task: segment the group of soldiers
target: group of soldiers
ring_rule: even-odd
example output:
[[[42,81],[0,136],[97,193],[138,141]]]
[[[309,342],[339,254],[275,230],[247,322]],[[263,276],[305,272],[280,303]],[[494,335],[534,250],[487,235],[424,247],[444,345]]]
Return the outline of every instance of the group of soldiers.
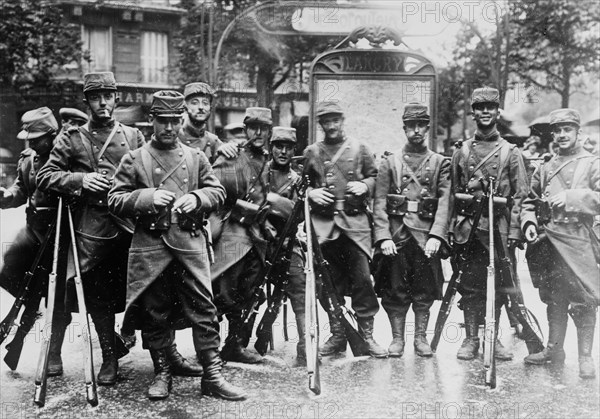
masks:
[[[339,301],[350,295],[359,328],[373,358],[403,356],[407,313],[411,306],[415,316],[414,351],[422,357],[434,355],[426,337],[432,302],[441,298],[444,280],[440,260],[452,254],[463,275],[459,288],[466,335],[456,357],[465,360],[476,358],[480,346],[479,329],[485,310],[489,223],[484,214],[473,232],[473,200],[487,192],[490,178],[494,178],[494,195],[507,198],[510,204],[497,209],[497,226],[507,253],[525,242],[533,281],[547,307],[550,332],[547,348],[524,359],[528,363],[563,362],[568,311],[577,325],[581,377],[595,377],[595,368],[591,355],[600,290],[597,273],[599,248],[593,220],[600,208],[600,171],[597,158],[581,148],[578,112],[559,108],[549,115],[559,154],[539,168],[529,183],[520,150],[499,136],[496,126],[499,109],[499,92],[491,87],[474,90],[471,103],[477,129],[474,138],[463,143],[450,160],[427,148],[430,117],[426,105],[406,104],[402,118],[407,141],[403,148],[383,157],[378,166],[367,144],[344,133],[344,109],[336,102],[320,102],[315,113],[325,138],[305,148],[301,174],[292,165],[297,140],[294,128],[274,127],[270,108],[247,108],[244,119],[245,143],[224,143],[206,129],[216,94],[207,83],[186,84],[183,94],[168,89],[154,93],[150,112],[154,133],[147,143],[140,131],[117,122],[112,115],[119,100],[113,73],[86,73],[82,90],[90,116],[73,109],[65,111],[62,131],[48,107],[25,112],[19,137],[30,145],[21,155],[16,184],[0,191],[2,209],[27,204],[27,225],[5,255],[0,285],[16,296],[22,278],[55,216],[59,195],[73,212],[85,300],[103,351],[98,385],[114,385],[117,381],[120,335],[115,332],[115,314],[126,311],[120,334],[129,348],[135,343],[135,330],[141,330],[143,347],[151,353],[155,376],[147,391],[149,399],[165,399],[170,393],[173,375],[201,376],[202,393],[230,400],[244,400],[246,392],[225,380],[221,372],[223,361],[259,363],[263,357],[245,347],[239,333],[244,324],[243,310],[267,264],[273,262],[273,246],[299,197],[297,184],[305,178],[312,222]],[[73,255],[63,251],[61,302],[54,307],[48,375],[62,375],[61,345],[74,308],[72,301]],[[299,339],[296,352],[300,364],[305,363],[305,258],[300,233],[290,261],[286,290],[295,315]],[[322,357],[346,351],[347,342],[343,325],[329,312],[330,337],[318,350]],[[374,316],[379,310],[378,295],[391,323],[393,340],[386,350],[373,339]],[[176,349],[175,330],[191,327],[198,363],[185,359]],[[496,340],[496,359],[512,359],[512,354]],[[218,323],[227,318],[227,336],[222,347]],[[497,310],[505,304],[505,294],[497,292]]]

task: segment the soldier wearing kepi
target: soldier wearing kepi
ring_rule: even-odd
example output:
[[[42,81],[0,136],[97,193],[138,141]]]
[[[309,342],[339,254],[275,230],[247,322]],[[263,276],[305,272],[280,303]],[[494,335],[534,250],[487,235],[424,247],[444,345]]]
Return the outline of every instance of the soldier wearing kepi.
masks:
[[[184,89],[185,105],[187,118],[179,131],[178,136],[181,142],[193,148],[198,148],[205,153],[211,163],[215,161],[218,155],[221,154],[228,158],[234,158],[237,154],[237,147],[233,144],[223,143],[215,134],[211,133],[206,130],[206,124],[211,114],[212,105],[215,98],[215,91],[207,83],[199,82],[195,82],[186,85]]]
[[[274,127],[270,141],[271,157],[268,173],[270,177],[270,193],[267,197],[270,207],[267,219],[272,223],[278,233],[282,231],[286,221],[291,215],[297,196],[294,187],[301,177],[291,168],[292,157],[294,156],[297,141],[295,128]],[[304,259],[298,242],[296,243],[290,261],[288,282],[285,290],[290,300],[295,317],[298,335],[297,352],[298,363],[306,362],[306,352],[304,335],[305,327],[305,288]]]
[[[600,283],[598,279],[598,263],[600,259],[600,247],[598,239],[592,229],[594,217],[600,215],[600,171],[599,158],[584,150],[581,144],[580,116],[578,111],[571,109],[559,109],[550,113],[550,124],[554,139],[558,144],[558,154],[539,168],[533,175],[529,197],[522,203],[521,224],[528,244],[527,255],[528,264],[534,286],[538,288],[542,301],[547,304],[547,316],[549,323],[548,346],[541,352],[529,355],[524,359],[527,364],[563,363],[565,358],[563,347],[567,326],[569,311],[577,328],[579,356],[579,375],[583,378],[593,378],[595,374],[592,352],[597,307],[600,301]]]
[[[495,196],[507,198],[513,205],[496,209],[496,220],[503,245],[507,248],[504,253],[509,254],[508,247],[515,247],[521,241],[521,231],[519,221],[519,212],[522,201],[527,195],[527,178],[522,156],[519,150],[501,137],[496,128],[496,123],[499,113],[499,91],[493,87],[476,88],[472,94],[471,102],[474,118],[477,128],[474,138],[468,140],[453,154],[451,166],[452,170],[452,188],[455,198],[449,238],[456,246],[459,256],[459,267],[463,272],[462,280],[458,290],[461,295],[460,306],[464,314],[466,336],[457,354],[458,359],[471,360],[478,354],[479,344],[478,329],[484,318],[486,302],[486,268],[489,262],[489,229],[494,227],[489,225],[487,210],[483,211],[472,240],[469,242],[475,210],[474,199],[484,194],[490,177],[494,177]],[[501,360],[511,360],[513,355],[496,339],[495,358]],[[498,286],[496,292],[496,320],[506,297]],[[497,272],[497,282],[501,278]]]
[[[390,356],[403,356],[406,314],[411,304],[415,317],[414,349],[418,356],[428,357],[433,355],[426,336],[430,308],[434,300],[441,298],[443,281],[439,253],[447,248],[447,241],[450,195],[450,162],[442,156],[428,149],[427,142],[430,118],[425,105],[410,103],[405,108],[403,116],[404,128],[408,141],[399,153],[390,155],[382,161],[378,171],[373,208],[375,225],[374,237],[376,245],[385,257],[381,262],[389,265],[380,272],[386,278],[376,278],[377,283],[386,284],[381,292],[382,305],[388,314],[392,328],[393,340],[388,350]]]
[[[370,354],[375,357],[386,357],[389,353],[372,338],[374,317],[379,309],[377,298],[370,277],[370,261],[372,250],[371,226],[367,213],[367,201],[374,192],[377,171],[373,155],[366,145],[357,140],[346,137],[343,128],[343,109],[335,102],[319,102],[316,115],[325,135],[324,140],[311,145],[305,149],[305,172],[308,176],[310,189],[308,195],[311,205],[312,222],[325,259],[329,262],[338,300],[343,304],[345,295],[352,296],[352,306],[358,318],[358,323],[366,341],[369,345]],[[347,341],[343,327],[330,313],[329,317],[332,336],[320,349],[320,355],[325,356],[346,351]]]
[[[110,210],[121,217],[136,217],[137,221],[129,255],[128,276],[128,308],[135,302],[141,312],[141,325],[144,344],[150,351],[156,375],[148,390],[149,399],[162,399],[168,397],[172,382],[167,350],[174,343],[171,329],[181,322],[185,326],[193,328],[193,344],[204,369],[201,392],[230,400],[240,400],[246,397],[242,391],[225,380],[221,373],[221,361],[218,351],[220,341],[216,308],[213,301],[209,264],[210,247],[204,223],[204,214],[217,208],[224,203],[225,192],[215,175],[204,153],[180,143],[177,136],[184,110],[184,98],[180,93],[173,91],[160,91],[154,94],[151,110],[154,133],[152,140],[141,148],[125,155],[115,176],[115,183],[109,194]]]
[[[47,162],[59,125],[48,107],[43,107],[26,112],[22,117],[22,129],[17,136],[18,139],[27,141],[29,147],[22,152],[19,160],[17,178],[12,186],[7,189],[0,187],[0,208],[17,208],[26,203],[27,224],[18,234],[4,256],[4,264],[0,273],[0,286],[16,297],[24,285],[22,283],[26,273],[34,262],[37,253],[50,225],[56,220],[56,209],[59,201],[55,195],[45,193],[36,188],[35,179],[38,171]],[[48,376],[62,375],[63,371],[61,349],[66,329],[71,320],[70,312],[66,312],[61,299],[57,298],[53,320],[48,366]],[[46,255],[41,260],[41,266],[36,270],[34,280],[40,284],[46,281],[51,268],[51,245],[46,248]],[[33,315],[22,319],[21,331],[27,334],[35,321],[37,316]],[[66,269],[66,259],[62,259],[59,276],[63,279]],[[64,281],[59,281],[60,286],[57,291],[57,295],[64,296]]]
[[[243,323],[242,315],[243,305],[253,294],[253,286],[265,260],[268,243],[264,223],[266,211],[267,196],[270,191],[267,166],[268,158],[268,147],[272,129],[272,119],[271,110],[267,108],[253,107],[247,108],[244,120],[247,141],[236,159],[230,159],[220,156],[214,164],[215,173],[227,191],[225,206],[219,212],[212,215],[210,220],[215,242],[215,263],[212,267],[213,286],[215,294],[215,301],[220,315],[226,315],[229,323],[229,333],[221,354],[225,360],[246,363],[257,363],[262,361],[262,357],[243,348],[238,335]],[[220,224],[222,232],[216,231]]]
[[[126,280],[127,252],[130,242],[132,228],[130,222],[109,214],[107,203],[107,194],[111,184],[111,180],[123,155],[130,150],[140,147],[145,141],[139,130],[121,124],[114,119],[113,112],[118,102],[116,81],[112,72],[88,73],[84,77],[84,100],[91,112],[91,120],[82,127],[72,128],[59,137],[47,162],[37,175],[38,188],[45,193],[51,191],[64,196],[68,200],[78,201],[73,207],[79,259],[87,307],[96,328],[102,350],[103,362],[98,375],[98,385],[112,385],[116,384],[118,364],[116,351],[115,314],[124,309]],[[69,264],[68,278],[72,278],[75,274],[72,264]]]

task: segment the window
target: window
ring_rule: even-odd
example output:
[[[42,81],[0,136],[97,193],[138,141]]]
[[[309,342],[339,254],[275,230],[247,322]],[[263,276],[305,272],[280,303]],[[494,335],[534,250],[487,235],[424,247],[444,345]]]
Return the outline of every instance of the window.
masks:
[[[154,32],[142,32],[141,43],[141,64],[142,82],[154,84],[168,84],[168,36],[166,33]]]
[[[89,52],[89,60],[84,57],[83,67],[87,72],[94,71],[112,71],[112,34],[110,28],[102,27],[98,27],[84,26],[82,30],[83,50]]]

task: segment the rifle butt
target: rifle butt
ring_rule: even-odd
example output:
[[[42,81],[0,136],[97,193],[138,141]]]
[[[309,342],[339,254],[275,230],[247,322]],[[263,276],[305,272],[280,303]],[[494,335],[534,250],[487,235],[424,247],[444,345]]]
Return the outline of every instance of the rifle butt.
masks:
[[[86,383],[86,399],[89,404],[93,407],[96,407],[98,404],[98,398],[96,385],[95,381],[90,383]]]
[[[360,333],[346,318],[342,316],[342,323],[344,327],[347,339],[350,346],[352,352],[354,356],[365,356],[370,355],[369,348],[368,344]]]
[[[485,383],[488,387],[492,389],[496,388],[497,383],[496,380],[496,367],[495,362],[493,359],[492,362],[488,369],[486,367],[485,374]]]
[[[321,394],[321,390],[320,375],[318,368],[313,372],[313,373],[309,374],[309,388],[315,395],[319,395]]]
[[[45,403],[46,395],[46,390],[47,386],[45,381],[42,383],[38,383],[37,380],[35,384],[34,403],[39,407],[44,407]]]
[[[12,371],[16,370],[19,362],[23,347],[24,343],[24,339],[19,337],[15,337],[10,343],[6,345],[7,352],[4,358],[5,363]]]

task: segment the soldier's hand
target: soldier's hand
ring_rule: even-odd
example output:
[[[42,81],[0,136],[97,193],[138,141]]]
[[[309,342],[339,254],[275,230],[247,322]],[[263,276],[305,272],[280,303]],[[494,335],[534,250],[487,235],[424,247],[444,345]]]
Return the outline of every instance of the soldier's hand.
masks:
[[[564,207],[566,204],[566,193],[567,192],[563,191],[559,193],[550,197],[549,200],[550,205],[554,207],[554,206],[559,207]]]
[[[536,226],[532,223],[528,223],[525,228],[524,234],[526,239],[529,243],[533,242],[538,239],[538,234]]]
[[[424,251],[426,257],[430,258],[436,255],[439,250],[441,245],[441,241],[434,237],[430,237],[426,243]]]
[[[154,192],[153,197],[153,203],[155,207],[163,207],[168,205],[175,197],[175,193],[170,191],[158,189]]]
[[[397,251],[395,243],[390,239],[386,240],[384,240],[380,245],[382,253],[386,256],[396,255]]]
[[[310,191],[308,195],[310,200],[314,203],[321,206],[326,206],[332,204],[334,201],[334,195],[325,188],[317,188],[319,189],[314,189]]]
[[[518,248],[523,249],[523,246],[520,240],[516,239],[509,238],[508,241],[508,248],[512,250],[516,248]]]
[[[196,209],[198,205],[198,200],[196,196],[188,193],[179,198],[173,205],[173,211],[176,211],[184,213],[188,213]]]
[[[93,192],[101,192],[108,191],[111,186],[111,182],[102,175],[96,172],[92,172],[86,174],[83,179],[83,186],[82,184],[83,189]]]
[[[366,184],[362,182],[358,181],[351,181],[347,183],[347,187],[346,188],[348,192],[358,196],[362,195],[368,192],[368,188]]]
[[[238,149],[237,144],[231,142],[229,143],[225,143],[220,146],[217,150],[218,151],[216,152],[221,154],[228,159],[232,159],[237,157],[238,153]]]

